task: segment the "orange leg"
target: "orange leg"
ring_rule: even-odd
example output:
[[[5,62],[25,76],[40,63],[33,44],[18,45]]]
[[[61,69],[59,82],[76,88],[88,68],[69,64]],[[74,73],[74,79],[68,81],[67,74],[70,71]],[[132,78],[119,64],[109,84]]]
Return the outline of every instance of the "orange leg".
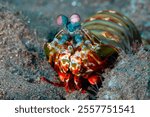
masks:
[[[88,80],[91,85],[95,85],[99,83],[101,81],[101,77],[99,75],[95,74],[93,76],[92,74],[89,78],[88,76]]]
[[[70,78],[70,74],[59,72],[58,73],[59,79],[63,82],[64,82]]]
[[[44,82],[43,81],[53,85],[56,86],[61,87],[65,87],[65,85],[64,81],[70,78],[70,74],[66,74],[59,72],[58,71],[58,75],[61,82],[59,83],[53,82],[49,80],[44,77],[42,77],[41,76],[40,81]]]
[[[65,80],[64,84],[65,82],[65,86],[66,92],[70,93],[76,90],[76,85],[74,81],[74,78],[72,74],[70,74],[70,77],[66,80]]]
[[[74,82],[77,89],[78,90],[82,89],[81,88],[80,77],[76,76],[74,76]]]
[[[64,83],[64,85],[66,92],[68,92],[69,94],[70,90],[70,86],[71,78],[71,74],[64,73],[60,72],[58,72],[59,79]]]
[[[46,82],[55,86],[62,87],[64,87],[64,83],[60,82],[61,83],[56,83],[49,80],[44,77],[42,77],[41,76],[40,81],[45,82]]]

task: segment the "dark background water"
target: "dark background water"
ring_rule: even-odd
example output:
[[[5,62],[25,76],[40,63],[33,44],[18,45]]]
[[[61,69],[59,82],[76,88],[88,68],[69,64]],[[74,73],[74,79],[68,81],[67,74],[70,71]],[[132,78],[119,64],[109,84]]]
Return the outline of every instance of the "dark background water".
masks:
[[[150,36],[149,32],[150,30],[150,1],[148,0],[0,0],[1,1],[7,3],[12,4],[16,10],[17,11],[22,12],[27,19],[28,19],[28,23],[31,28],[37,30],[38,33],[40,37],[46,37],[46,34],[51,31],[57,29],[58,27],[55,22],[55,17],[56,19],[57,15],[62,14],[69,16],[74,13],[77,13],[81,15],[82,20],[84,20],[89,16],[100,10],[110,10],[110,9],[119,11],[120,12],[129,17],[138,27],[141,33],[144,38],[149,38]]]

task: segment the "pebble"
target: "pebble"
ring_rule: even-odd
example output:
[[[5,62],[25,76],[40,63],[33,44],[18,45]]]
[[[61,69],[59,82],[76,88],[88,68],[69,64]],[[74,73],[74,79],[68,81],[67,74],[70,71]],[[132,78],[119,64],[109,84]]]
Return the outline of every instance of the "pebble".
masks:
[[[77,6],[77,2],[75,1],[73,1],[72,4],[72,6],[75,6],[73,7]]]

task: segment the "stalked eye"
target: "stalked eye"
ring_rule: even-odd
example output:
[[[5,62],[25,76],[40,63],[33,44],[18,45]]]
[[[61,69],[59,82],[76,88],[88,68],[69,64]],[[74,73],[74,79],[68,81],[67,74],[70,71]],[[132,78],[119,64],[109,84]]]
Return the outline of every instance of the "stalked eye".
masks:
[[[68,21],[68,17],[64,15],[61,15],[57,16],[57,17],[56,21],[58,25],[67,25]]]
[[[80,18],[81,20],[80,15],[76,14],[72,14],[74,15],[71,15],[70,19],[71,23],[73,23],[80,22]]]

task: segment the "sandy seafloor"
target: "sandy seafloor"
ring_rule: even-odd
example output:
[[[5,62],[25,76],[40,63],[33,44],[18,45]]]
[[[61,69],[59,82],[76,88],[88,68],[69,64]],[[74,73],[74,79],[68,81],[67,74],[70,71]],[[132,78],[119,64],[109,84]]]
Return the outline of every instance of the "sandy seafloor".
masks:
[[[55,20],[56,16],[60,14],[64,14],[69,16],[73,13],[77,13],[81,15],[82,21],[96,12],[96,11],[110,9],[116,10],[122,13],[130,18],[136,25],[139,30],[141,35],[144,40],[150,40],[150,0],[81,0],[16,0],[0,0],[0,99],[15,100],[22,99],[27,99],[32,100],[36,99],[49,100],[59,99],[63,100],[68,99],[96,99],[117,100],[127,99],[129,100],[150,99],[150,52],[148,51],[149,45],[146,46],[147,50],[145,50],[143,45],[136,54],[130,54],[121,53],[113,69],[106,69],[105,73],[102,74],[104,78],[101,89],[97,90],[97,95],[94,96],[88,93],[83,94],[78,91],[76,91],[68,95],[63,88],[53,86],[49,84],[43,82],[39,82],[39,77],[44,76],[52,80],[55,75],[55,71],[51,67],[46,60],[43,50],[43,44],[47,41],[48,35],[53,38],[53,34],[57,32],[60,28],[56,25]]]

